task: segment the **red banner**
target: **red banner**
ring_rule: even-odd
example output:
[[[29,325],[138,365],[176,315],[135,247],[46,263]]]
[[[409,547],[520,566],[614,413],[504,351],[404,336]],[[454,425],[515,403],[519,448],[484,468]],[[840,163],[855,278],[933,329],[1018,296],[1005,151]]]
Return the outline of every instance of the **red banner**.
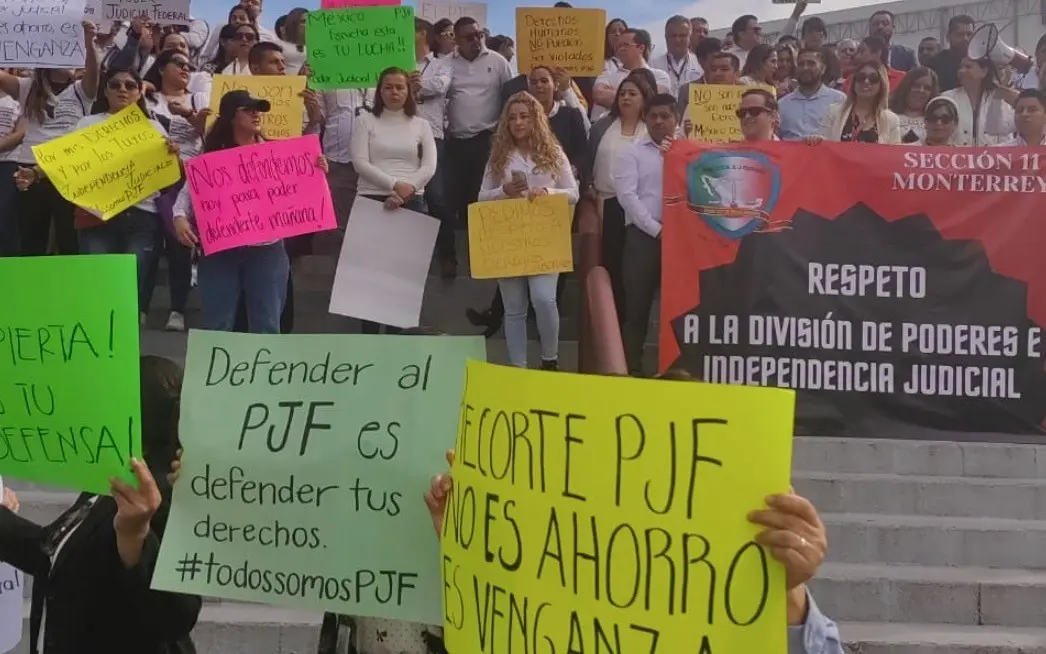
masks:
[[[933,431],[1020,434],[1046,434],[1046,148],[938,148],[826,143],[814,146],[775,142],[708,147],[679,141],[666,156],[660,368],[680,367],[707,381],[790,387],[800,390],[797,417],[799,432],[882,436],[884,421],[898,435],[933,438]]]

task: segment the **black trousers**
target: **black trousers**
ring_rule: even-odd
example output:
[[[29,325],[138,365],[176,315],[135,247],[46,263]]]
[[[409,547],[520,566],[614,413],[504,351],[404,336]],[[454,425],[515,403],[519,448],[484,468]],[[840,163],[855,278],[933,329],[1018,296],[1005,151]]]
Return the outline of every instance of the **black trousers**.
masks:
[[[79,250],[78,238],[74,225],[74,206],[62,197],[50,180],[43,179],[32,185],[26,191],[18,193],[17,200],[18,223],[22,256],[41,256],[47,254],[51,227],[54,226],[57,253],[64,255],[78,254]]]
[[[623,268],[625,241],[625,212],[615,197],[603,201],[602,214],[602,261],[609,274],[619,325],[624,322],[625,310],[625,293]]]
[[[661,274],[661,239],[652,237],[635,226],[627,226],[625,231],[623,278],[626,308],[622,330],[622,337],[629,374],[640,377],[643,373],[643,353],[650,321],[650,315],[654,300],[660,288]]]
[[[458,227],[465,227],[468,223],[468,206],[477,201],[491,150],[492,132],[484,131],[470,138],[449,137],[445,142],[447,166],[446,170],[447,188],[451,209],[456,214]]]

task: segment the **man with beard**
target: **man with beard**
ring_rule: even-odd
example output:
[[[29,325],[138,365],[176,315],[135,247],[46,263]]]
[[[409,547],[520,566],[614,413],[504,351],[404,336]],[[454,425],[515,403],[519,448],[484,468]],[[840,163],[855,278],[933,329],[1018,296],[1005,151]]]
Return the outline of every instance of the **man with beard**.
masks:
[[[784,96],[779,102],[780,127],[779,132],[782,140],[801,140],[808,136],[820,134],[822,123],[826,116],[831,105],[844,102],[846,98],[844,93],[823,85],[823,78],[825,71],[825,60],[823,50],[807,48],[799,53],[796,63],[796,78],[799,86],[796,91]]]
[[[872,14],[869,23],[869,36],[879,37],[887,44],[888,48],[884,64],[889,68],[903,72],[909,71],[917,66],[917,59],[914,51],[909,47],[899,44],[891,44],[894,28],[894,14],[886,10],[881,10]]]

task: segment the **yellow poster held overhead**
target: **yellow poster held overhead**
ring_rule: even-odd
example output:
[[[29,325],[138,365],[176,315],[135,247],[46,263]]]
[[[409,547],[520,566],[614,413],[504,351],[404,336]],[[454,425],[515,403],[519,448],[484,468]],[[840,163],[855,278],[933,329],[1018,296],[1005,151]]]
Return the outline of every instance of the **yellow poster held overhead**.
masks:
[[[569,272],[573,270],[573,251],[571,238],[572,208],[564,194],[550,194],[531,201],[526,199],[513,199],[475,203],[469,206],[469,241],[471,272],[474,279],[504,278],[558,272]]]
[[[182,177],[178,158],[168,152],[167,140],[136,105],[131,105],[103,121],[32,148],[37,162],[62,196],[71,202],[107,220],[151,195],[177,182]]]
[[[304,101],[301,95],[306,86],[307,78],[303,76],[257,76],[241,75],[237,76],[217,75],[213,79],[210,103],[212,114],[208,121],[208,127],[216,120],[221,98],[227,92],[233,90],[247,90],[255,97],[269,101],[272,106],[270,111],[262,115],[262,131],[267,139],[282,139],[302,136],[305,108]]]
[[[445,645],[454,654],[549,651],[564,652],[639,652],[713,654],[785,654],[787,646],[784,568],[753,540],[759,529],[747,521],[749,511],[765,508],[766,495],[788,492],[795,392],[781,389],[527,371],[472,361],[468,362],[453,472],[453,486],[444,515],[441,538]]]
[[[604,67],[606,12],[600,9],[530,8],[516,8],[516,46],[519,72],[528,73],[537,65],[562,68],[574,76],[587,76],[594,77],[602,74]]]
[[[742,140],[742,134],[739,120],[736,114],[742,95],[751,89],[763,89],[776,96],[776,89],[767,85],[725,85],[691,84],[688,116],[693,125],[691,140],[713,143],[723,143]]]

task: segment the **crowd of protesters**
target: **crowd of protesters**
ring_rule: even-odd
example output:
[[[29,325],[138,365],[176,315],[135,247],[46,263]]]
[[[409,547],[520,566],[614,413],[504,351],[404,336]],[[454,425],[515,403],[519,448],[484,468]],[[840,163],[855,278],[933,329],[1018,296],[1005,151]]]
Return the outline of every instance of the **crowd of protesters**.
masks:
[[[916,50],[892,42],[894,17],[888,10],[871,13],[867,38],[830,43],[826,24],[817,17],[801,20],[807,4],[800,1],[777,43],[765,43],[757,16],[739,16],[724,39],[712,38],[706,20],[673,15],[665,21],[665,52],[655,54],[651,34],[614,17],[606,26],[603,72],[594,78],[573,78],[561,69],[544,66],[514,72],[515,41],[489,34],[472,18],[416,22],[416,70],[386,69],[371,90],[304,91],[303,133],[320,134],[323,156],[315,164],[328,178],[340,230],[345,230],[357,194],[382,201],[386,209],[426,212],[442,221],[434,259],[441,276],[453,281],[458,271],[455,230],[465,226],[472,202],[563,194],[570,204],[594,202],[603,223],[603,261],[610,273],[630,373],[643,374],[643,346],[660,280],[662,154],[675,140],[694,133],[686,111],[695,84],[749,85],[736,112],[743,139],[954,146],[1013,146],[1046,143],[1046,98],[1040,90],[1045,67],[1019,72],[967,55],[975,20],[961,14],[949,20],[946,45],[925,38]],[[311,249],[309,237],[261,244],[201,256],[188,189],[179,183],[104,222],[64,200],[35,161],[32,148],[137,104],[183,161],[200,154],[258,143],[268,102],[240,90],[225,94],[217,108],[209,107],[212,75],[306,75],[305,9],[295,9],[264,28],[261,0],[244,0],[229,10],[227,24],[159,28],[139,19],[103,32],[85,21],[86,64],[82,70],[41,68],[0,71],[0,256],[126,252],[138,257],[139,307],[145,325],[162,256],[166,257],[172,297],[165,330],[185,330],[185,308],[194,286],[201,295],[202,328],[276,334],[293,330],[293,261]],[[85,496],[56,524],[42,529],[5,510],[0,515],[0,558],[47,581],[34,584],[32,651],[166,652],[186,645],[200,607],[197,599],[148,590],[147,580],[169,500],[168,474],[177,469],[174,424],[181,376],[165,362],[146,358],[142,363],[144,464],[135,464],[142,489],[115,486],[114,499]],[[804,587],[824,557],[824,529],[812,506],[795,497],[782,498],[754,520],[768,529],[768,545],[789,571],[789,653],[834,654],[842,651],[836,627],[818,611]],[[558,369],[560,275],[502,278],[490,307],[469,310],[469,319],[490,336],[504,326],[511,364],[527,367],[528,314],[532,306],[545,370]],[[339,653],[347,641],[356,654],[422,654],[443,651],[437,627],[327,615],[320,640],[320,654]],[[57,565],[62,547],[76,547],[78,560],[100,564],[82,578]],[[427,501],[437,524],[451,481],[446,474],[435,479]],[[113,590],[109,604],[73,598],[88,584]],[[365,322],[363,332],[398,333],[394,327]],[[68,539],[68,535],[93,524],[90,538]],[[1046,38],[1033,54],[1046,61]],[[8,492],[8,510],[18,501]]]

